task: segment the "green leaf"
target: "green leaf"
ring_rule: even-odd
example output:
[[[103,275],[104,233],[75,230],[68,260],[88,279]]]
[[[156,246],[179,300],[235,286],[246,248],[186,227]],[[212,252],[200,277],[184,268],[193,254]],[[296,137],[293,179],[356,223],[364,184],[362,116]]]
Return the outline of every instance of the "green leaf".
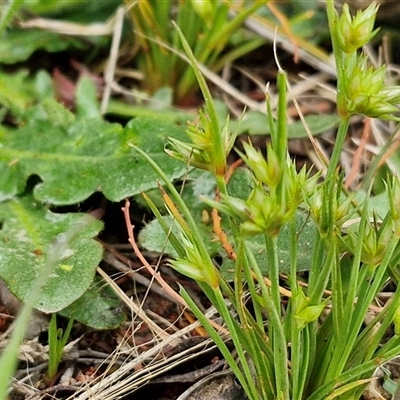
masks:
[[[229,195],[235,197],[242,199],[247,199],[252,191],[254,185],[250,171],[246,168],[238,168],[234,173],[230,179],[228,183],[227,188]]]
[[[58,313],[61,315],[68,318],[72,317],[81,323],[98,330],[115,329],[119,327],[124,322],[126,318],[122,305],[122,301],[105,281],[99,277],[96,277],[91,286],[81,297],[69,306]]]
[[[195,114],[185,111],[168,107],[160,108],[156,109],[153,105],[153,100],[152,98],[144,105],[136,105],[112,99],[109,101],[107,109],[107,114],[126,118],[141,117],[148,117],[160,119],[164,121],[169,122],[184,124],[188,121],[195,118]]]
[[[27,107],[33,100],[31,92],[32,92],[32,88],[26,84],[28,74],[28,70],[21,70],[14,74],[7,74],[3,72],[0,72],[0,103],[8,108],[13,109],[23,109]],[[23,86],[25,86],[25,90],[23,90]]]
[[[138,239],[140,246],[150,251],[167,254],[172,257],[176,258],[178,255],[174,249],[173,245],[168,241],[166,236],[158,220],[154,219],[149,223],[141,230],[139,234]],[[178,229],[174,227],[173,219],[169,216],[165,216],[165,220],[168,226],[171,226],[173,233],[179,237],[178,233]]]
[[[218,241],[213,241],[212,224],[210,212],[210,208],[201,201],[201,196],[214,197],[215,193],[216,183],[215,179],[211,173],[195,169],[190,172],[187,177],[182,195],[184,200],[190,209],[195,219],[199,222],[198,227],[204,238],[208,251],[215,256],[219,252],[221,247]],[[148,250],[167,254],[173,257],[178,257],[172,245],[167,239],[163,230],[157,219],[155,219],[145,226],[139,233],[139,243]],[[165,219],[168,225],[172,227],[172,231],[179,239],[179,230],[175,227],[172,217],[166,215]]]
[[[55,96],[55,91],[53,85],[52,78],[48,72],[44,70],[39,70],[35,76],[34,75],[34,80],[35,98],[39,100],[43,100],[46,98],[51,98]],[[24,85],[25,90],[26,85]]]
[[[216,182],[215,178],[212,173],[197,169],[193,169],[187,176],[187,180],[185,183],[184,189],[182,193],[182,197],[185,202],[189,205],[192,212],[195,217],[200,221],[202,217],[205,210],[211,210],[207,205],[205,205],[201,198],[203,197],[214,198],[215,194],[216,186]]]
[[[371,217],[375,215],[382,219],[384,219],[386,215],[390,210],[389,200],[386,192],[382,192],[377,195],[370,197],[368,200],[368,212]],[[367,193],[361,190],[356,190],[354,200],[358,205],[362,205],[365,201]]]
[[[169,240],[167,240],[166,236],[158,220],[156,219],[147,224],[139,233],[139,242],[141,246],[150,251],[167,254],[175,259],[178,255]],[[218,241],[213,240],[212,226],[203,224],[200,223],[198,228],[204,239],[208,252],[214,256],[221,252],[221,247]],[[171,231],[175,234],[178,239],[180,238],[180,231],[176,226],[172,217],[170,216],[165,216],[165,222],[171,227]]]
[[[340,119],[337,115],[319,114],[314,115],[310,115],[304,117],[307,125],[311,131],[312,135],[317,135],[325,132],[339,125]],[[304,138],[308,137],[305,129],[303,125],[302,121],[297,121],[288,125],[288,139],[300,138]]]
[[[25,30],[19,29],[15,29],[6,32],[2,37],[0,43],[0,63],[7,64],[13,64],[27,60],[36,50],[43,50],[50,53],[62,51],[69,48],[84,49],[85,45],[81,40],[71,36],[62,35],[42,30],[34,29]]]
[[[124,130],[119,124],[110,124],[97,119],[80,119],[72,120],[72,115],[66,109],[61,113],[58,105],[54,107],[58,117],[56,121],[44,111],[42,107],[38,107],[31,111],[31,116],[21,128],[0,133],[0,201],[10,199],[23,192],[29,175],[37,175],[43,181],[34,188],[34,197],[41,201],[57,205],[65,205],[81,202],[97,191],[101,191],[110,201],[119,201],[129,196],[157,187],[158,176],[143,158],[135,154],[128,143],[134,143],[143,149],[163,168],[169,179],[173,180],[183,175],[187,169],[185,165],[167,156],[164,151],[164,145],[170,136],[182,139],[186,137],[184,128],[155,119],[139,118],[128,123]]]
[[[4,106],[6,111],[11,111],[14,117],[22,118],[26,110],[38,101],[47,99],[54,96],[54,91],[50,75],[45,70],[39,70],[33,78],[26,69],[21,69],[14,73],[6,73],[0,70],[0,105]]]
[[[294,315],[294,319],[296,327],[300,330],[304,328],[307,324],[316,320],[317,320],[327,305],[325,302],[320,304],[312,306],[308,306],[298,313],[299,314]]]
[[[310,268],[314,244],[318,234],[317,228],[314,222],[303,211],[297,211],[295,215],[297,232],[298,237],[297,244],[297,271],[308,271]],[[284,273],[290,271],[291,253],[291,242],[290,223],[283,226],[278,235],[278,258],[280,265],[280,271]],[[268,270],[268,262],[265,245],[265,239],[262,235],[258,235],[247,240],[246,241],[254,254],[263,274],[267,274]],[[221,269],[222,274],[228,279],[232,279],[233,264],[232,260],[224,259]]]
[[[48,98],[43,101],[42,105],[47,115],[48,120],[53,127],[58,127],[64,129],[66,129],[75,122],[75,115],[64,107],[54,99]]]
[[[35,14],[43,15],[54,19],[58,18],[63,20],[76,22],[84,24],[95,23],[106,23],[107,19],[111,17],[115,12],[115,11],[121,4],[121,0],[109,0],[105,1],[91,0],[50,0],[28,0],[30,1],[25,1],[24,8]]]
[[[87,77],[82,77],[79,81],[77,86],[76,93],[76,99],[77,113],[80,118],[97,119],[101,119],[101,116],[99,104],[97,100],[97,94],[95,86],[91,79]]]
[[[164,87],[159,89],[149,98],[149,102],[148,107],[151,109],[156,110],[160,110],[171,109],[173,104],[173,92],[171,88],[169,87]]]
[[[267,122],[267,118],[265,114],[258,111],[250,111],[244,115],[243,119],[236,121],[230,121],[230,127],[233,131],[237,130],[238,134],[245,133],[252,135],[270,135],[269,127]],[[322,133],[338,125],[340,119],[337,115],[320,114],[316,115],[309,115],[304,118],[312,134],[317,135]],[[301,120],[288,124],[288,138],[290,139],[307,137],[307,133]]]
[[[313,248],[319,233],[313,220],[308,215],[301,211],[297,211],[294,217],[296,222],[296,229],[298,238],[297,243],[297,271],[308,271],[310,267]],[[285,224],[282,228],[278,236],[278,257],[280,264],[280,270],[283,272],[288,272],[290,267],[291,253],[291,236],[289,224]],[[260,244],[255,246],[256,251],[260,252]],[[265,248],[264,240],[262,240],[262,248]]]
[[[55,214],[49,211],[30,196],[24,196],[17,199],[4,202],[0,204],[0,219],[2,226],[0,233],[0,276],[7,284],[9,288],[19,299],[24,300],[43,268],[45,268],[49,260],[54,258],[53,252],[55,240],[61,241],[72,227],[76,226],[80,229],[67,245],[52,267],[52,271],[35,307],[47,313],[59,311],[69,305],[83,294],[90,285],[94,277],[95,270],[102,257],[102,248],[100,244],[93,240],[102,227],[102,222],[93,219],[88,222],[88,215],[76,213],[64,214]]]

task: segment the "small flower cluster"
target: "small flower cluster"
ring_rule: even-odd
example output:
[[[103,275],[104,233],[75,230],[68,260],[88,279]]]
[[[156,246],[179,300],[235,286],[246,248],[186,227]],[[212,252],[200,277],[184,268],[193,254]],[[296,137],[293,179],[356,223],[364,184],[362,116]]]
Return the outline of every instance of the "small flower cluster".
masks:
[[[355,16],[351,17],[348,5],[344,3],[341,15],[336,21],[337,42],[341,56],[338,65],[338,73],[343,75],[340,80],[342,84],[338,91],[338,114],[346,118],[355,114],[360,114],[368,117],[392,120],[400,120],[392,113],[399,111],[398,105],[400,101],[400,88],[396,86],[385,85],[386,65],[378,68],[368,65],[368,60],[366,56],[356,52],[365,45],[375,36],[378,31],[373,29],[377,10],[377,4],[373,3],[363,11],[358,11]]]
[[[298,206],[303,200],[302,189],[309,184],[307,173],[304,169],[297,173],[294,163],[287,158],[287,162],[283,165],[279,161],[273,149],[269,145],[267,149],[268,159],[267,161],[262,153],[254,148],[251,144],[244,144],[245,154],[239,153],[254,176],[254,187],[247,200],[221,194],[221,202],[217,202],[207,199],[203,199],[207,204],[218,209],[224,213],[238,219],[242,233],[249,235],[265,234],[269,236],[276,236],[284,224],[291,220]],[[314,182],[316,178],[311,178]]]
[[[392,115],[399,110],[398,105],[400,102],[400,87],[386,85],[384,81],[386,70],[386,65],[376,69],[372,66],[368,66],[367,57],[359,55],[355,67],[346,68],[346,75],[350,78],[346,87],[345,93],[346,99],[346,110],[349,115],[360,114],[373,118],[392,119],[399,119]]]
[[[387,251],[389,244],[393,238],[393,226],[390,220],[387,224],[381,224],[375,217],[373,220],[367,221],[366,226],[362,234],[362,239],[361,262],[364,264],[374,268],[381,264]],[[360,239],[358,231],[349,230],[346,236],[343,237],[341,241],[345,249],[351,252],[356,248]],[[355,224],[355,228],[357,228],[359,224]]]
[[[374,268],[381,264],[387,253],[388,249],[393,241],[397,241],[400,237],[400,182],[396,176],[392,181],[387,184],[387,197],[389,204],[389,210],[386,216],[382,219],[375,214],[365,222],[365,228],[360,237],[359,228],[360,218],[355,218],[349,222],[353,221],[353,224],[348,225],[344,235],[341,239],[342,244],[347,251],[353,252],[358,245],[359,241],[362,240],[361,261],[372,268]]]
[[[328,301],[321,302],[320,304],[314,305],[310,305],[310,299],[306,297],[303,291],[299,285],[293,292],[292,299],[292,303],[294,319],[294,323],[299,330],[303,329],[307,324],[318,319],[324,310],[328,303]]]
[[[304,196],[310,213],[318,228],[321,236],[325,237],[329,230],[332,230],[337,233],[342,230],[342,226],[355,216],[356,210],[353,203],[354,199],[354,195],[341,196],[341,192],[337,189],[338,196],[333,198],[331,196],[326,185],[317,186],[316,183]],[[340,181],[335,184],[336,188],[340,188]],[[330,203],[328,208],[328,203]]]
[[[173,157],[199,169],[206,170],[218,175],[224,175],[225,171],[225,159],[233,147],[236,135],[230,133],[228,123],[225,124],[221,129],[222,144],[225,158],[221,159],[220,155],[215,150],[213,136],[213,129],[217,129],[204,113],[200,111],[200,120],[198,125],[190,124],[186,132],[191,140],[191,143],[184,142],[174,138],[170,137],[169,142],[170,148],[166,148],[166,152]]]
[[[186,257],[169,260],[170,265],[177,271],[199,282],[206,282],[211,287],[218,287],[219,281],[217,271],[208,254],[203,254],[193,238],[189,239],[181,228],[180,231],[180,239],[184,247]]]
[[[358,11],[356,15],[352,18],[347,2],[343,6],[341,15],[338,21],[337,30],[341,49],[346,53],[350,54],[356,51],[360,48],[368,43],[376,34],[379,30],[373,30],[375,22],[375,19],[378,8],[376,4],[372,3],[368,8],[363,11]]]

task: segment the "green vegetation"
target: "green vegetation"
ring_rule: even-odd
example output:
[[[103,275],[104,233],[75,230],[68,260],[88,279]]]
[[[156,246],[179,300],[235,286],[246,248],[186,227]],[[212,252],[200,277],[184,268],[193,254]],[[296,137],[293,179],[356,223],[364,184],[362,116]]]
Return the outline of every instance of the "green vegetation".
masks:
[[[195,281],[223,321],[210,320],[186,288],[181,285],[179,301],[189,308],[212,338],[249,399],[290,400],[359,399],[376,368],[400,353],[399,284],[400,180],[395,173],[374,179],[390,143],[383,147],[355,193],[345,186],[345,173],[338,168],[353,117],[358,115],[398,123],[399,86],[385,83],[386,67],[373,65],[362,50],[376,35],[374,28],[377,7],[373,4],[353,17],[346,4],[338,14],[332,0],[325,2],[337,74],[337,115],[306,117],[307,131],[298,123],[288,123],[290,84],[287,72],[278,64],[275,105],[272,91],[267,91],[264,117],[260,110],[245,112],[240,121],[231,121],[225,108],[221,110],[205,79],[205,68],[215,71],[264,44],[266,40],[241,28],[250,15],[267,22],[259,1],[245,2],[246,9],[236,9],[233,2],[126,2],[137,42],[138,66],[145,78],[141,84],[149,102],[134,109],[132,121],[107,122],[101,115],[95,85],[88,77],[81,78],[74,89],[74,111],[56,101],[51,76],[43,70],[32,73],[0,71],[0,177],[0,277],[14,294],[25,303],[11,333],[8,345],[0,357],[0,399],[5,399],[18,361],[18,352],[33,308],[52,315],[48,330],[49,360],[47,379],[55,378],[75,320],[98,330],[113,329],[124,323],[125,316],[117,311],[125,300],[95,274],[105,250],[96,238],[105,227],[102,222],[77,207],[99,191],[110,204],[131,198],[156,216],[144,226],[138,239],[143,248],[170,256],[168,264],[179,273]],[[321,170],[298,166],[289,153],[289,140],[323,133],[324,126],[338,129],[329,161],[316,147]],[[4,54],[2,62],[10,64],[27,60],[32,53],[40,49],[52,52],[84,48],[89,43],[71,37],[61,43],[55,32],[44,46],[36,29],[32,40],[21,52]],[[370,306],[390,281],[394,287],[392,297],[365,325]],[[195,95],[199,87],[205,104],[196,115],[173,108]],[[246,140],[237,148],[239,134],[251,131],[268,135],[269,139],[263,149]],[[11,2],[1,19],[0,32],[24,8],[23,2]],[[294,23],[288,37],[301,25],[303,10],[294,9],[290,20],[272,9],[275,18]],[[27,7],[46,16],[57,14],[57,9],[38,1]],[[121,102],[108,105],[122,121],[130,112]],[[11,29],[3,34],[3,48],[15,46],[16,29]],[[233,169],[227,159],[235,152],[245,166]],[[78,21],[75,6],[54,1]],[[57,325],[57,314],[70,318],[64,333]],[[92,45],[100,47],[108,40],[91,38]],[[128,209],[125,205],[126,230],[131,233]],[[387,332],[394,325],[395,334],[388,339]],[[159,95],[166,101],[157,109]],[[96,17],[107,13],[101,6]],[[169,22],[175,6],[175,22]],[[165,287],[159,273],[153,275]],[[390,393],[399,392],[395,383]],[[193,121],[182,125],[191,115]],[[231,339],[235,352],[228,346]]]

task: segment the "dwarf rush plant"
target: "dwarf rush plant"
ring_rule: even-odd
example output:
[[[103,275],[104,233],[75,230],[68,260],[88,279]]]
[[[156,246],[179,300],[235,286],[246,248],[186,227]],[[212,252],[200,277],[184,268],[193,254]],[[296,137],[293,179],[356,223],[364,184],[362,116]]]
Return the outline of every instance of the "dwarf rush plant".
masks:
[[[217,121],[214,104],[195,57],[181,30],[175,27],[192,66],[205,100],[205,109],[200,113],[199,125],[190,125],[187,133],[191,143],[172,138],[166,152],[194,168],[205,170],[214,175],[217,189],[215,199],[204,198],[204,204],[213,210],[215,235],[225,250],[223,257],[229,260],[233,276],[231,285],[210,256],[198,225],[183,198],[157,164],[142,150],[132,145],[153,167],[164,181],[169,193],[162,193],[170,217],[163,217],[146,195],[147,199],[177,256],[169,262],[172,267],[195,280],[221,315],[235,347],[235,358],[225,343],[226,337],[206,318],[186,291],[181,287],[181,295],[214,340],[249,398],[256,400],[292,400],[359,399],[375,368],[400,352],[399,324],[398,320],[400,295],[398,265],[400,254],[399,240],[400,182],[396,176],[386,182],[386,194],[390,207],[380,220],[368,205],[368,195],[360,202],[343,188],[343,175],[338,168],[339,159],[352,115],[361,114],[375,118],[398,120],[393,114],[397,109],[400,88],[384,84],[385,67],[373,68],[360,49],[378,32],[373,29],[377,8],[373,3],[364,11],[352,16],[345,4],[340,16],[335,9],[333,0],[328,0],[327,9],[338,78],[337,110],[340,122],[332,155],[324,174],[312,174],[304,168],[298,171],[287,153],[287,74],[280,68],[277,78],[278,102],[276,121],[272,116],[268,93],[266,99],[271,140],[266,150],[267,158],[250,144],[244,144],[244,151],[238,153],[250,173],[250,193],[245,198],[232,195],[228,183],[228,168],[226,157],[233,147],[235,135]],[[315,231],[308,271],[305,276],[299,275],[299,243],[305,224],[299,225],[296,221],[300,214]],[[389,278],[397,285],[393,297],[374,318],[372,322],[364,325],[365,318],[375,297],[384,287]],[[289,268],[281,276],[280,235],[285,229],[288,234]],[[266,258],[265,265],[261,264],[252,244],[255,237],[261,241]],[[382,340],[392,322],[396,327],[396,334],[388,340]],[[222,225],[215,224],[222,217]]]
[[[176,103],[185,104],[198,84],[205,103],[196,121],[186,127],[171,120],[186,121],[192,114],[169,115],[156,111],[157,117],[141,116],[123,124],[103,120],[94,83],[86,76],[77,81],[74,113],[54,99],[54,78],[44,71],[0,72],[0,185],[0,278],[24,305],[11,330],[2,337],[6,344],[0,358],[0,399],[6,399],[18,362],[18,354],[33,308],[53,316],[49,330],[49,380],[56,375],[74,321],[98,330],[116,329],[126,318],[120,299],[99,274],[104,249],[100,241],[94,239],[105,227],[95,216],[105,211],[103,199],[115,203],[142,195],[156,218],[144,226],[139,235],[140,246],[150,249],[154,238],[146,232],[156,227],[172,268],[195,281],[219,315],[217,320],[209,320],[188,292],[180,287],[181,297],[210,335],[250,400],[359,400],[375,369],[400,353],[400,181],[396,175],[385,180],[380,198],[388,205],[375,210],[372,203],[374,169],[383,158],[376,157],[361,184],[363,193],[349,193],[339,164],[353,115],[399,122],[400,87],[385,83],[386,66],[373,66],[363,48],[378,32],[374,27],[377,8],[374,4],[353,16],[346,4],[338,14],[332,0],[326,2],[330,33],[337,74],[337,112],[330,127],[338,127],[330,161],[321,160],[321,172],[298,167],[289,155],[288,99],[289,77],[278,63],[276,109],[267,89],[265,124],[271,138],[263,150],[246,141],[236,150],[235,146],[241,127],[232,130],[235,121],[223,120],[202,74],[205,67],[215,70],[264,43],[264,39],[238,29],[266,1],[126,1],[136,35],[138,66],[146,77],[145,89],[151,94],[163,86],[172,86]],[[25,30],[35,44],[17,52],[3,51],[1,57],[10,63],[25,62],[43,44],[41,38],[49,32]],[[0,19],[0,34],[24,1],[10,1]],[[46,51],[59,51],[68,45],[65,33],[62,40],[53,35]],[[392,296],[382,307],[371,307],[380,292],[392,289]],[[56,313],[69,319],[64,332],[57,327]],[[98,196],[101,201],[100,209],[84,208]],[[314,115],[322,126],[319,132],[326,131],[325,119]],[[228,163],[233,152],[240,158],[240,163]],[[70,38],[75,47],[83,49],[84,42]],[[7,29],[2,36],[12,38],[14,33]],[[51,2],[40,1],[37,5],[47,8]],[[139,365],[136,359],[121,367]]]
[[[196,57],[197,61],[214,70],[218,70],[228,63],[246,54],[265,43],[260,37],[253,35],[249,37],[243,35],[240,40],[232,45],[232,40],[240,33],[239,29],[248,16],[252,14],[266,2],[258,0],[242,3],[243,9],[233,18],[228,17],[231,10],[231,1],[218,2],[214,1],[195,1],[191,0],[180,2],[178,7],[175,1],[165,0],[161,2],[148,0],[137,2],[130,0],[124,0],[129,9],[137,44],[143,51],[139,53],[139,66],[144,76],[144,88],[151,93],[162,87],[169,87],[173,89],[175,101],[179,104],[184,102],[188,96],[192,96],[196,87],[196,79],[192,71],[182,59],[176,53],[171,53],[169,49],[180,50],[178,33],[171,27],[171,19],[175,20],[178,25],[184,33]]]
[[[74,322],[74,318],[70,317],[68,324],[65,331],[57,326],[57,315],[55,312],[52,316],[49,326],[48,332],[49,340],[49,365],[47,375],[47,379],[53,379],[57,372],[59,364],[61,360],[63,352],[71,331]]]

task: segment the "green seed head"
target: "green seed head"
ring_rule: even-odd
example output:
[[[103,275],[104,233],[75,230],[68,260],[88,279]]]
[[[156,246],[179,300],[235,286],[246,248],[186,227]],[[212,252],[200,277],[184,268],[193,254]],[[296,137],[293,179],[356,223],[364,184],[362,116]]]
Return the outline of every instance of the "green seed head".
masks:
[[[363,11],[358,11],[355,17],[351,17],[348,5],[345,3],[343,6],[342,13],[339,19],[337,27],[340,46],[344,52],[349,54],[354,52],[369,42],[376,34],[379,30],[373,30],[376,14],[379,7],[373,2],[369,7]]]

